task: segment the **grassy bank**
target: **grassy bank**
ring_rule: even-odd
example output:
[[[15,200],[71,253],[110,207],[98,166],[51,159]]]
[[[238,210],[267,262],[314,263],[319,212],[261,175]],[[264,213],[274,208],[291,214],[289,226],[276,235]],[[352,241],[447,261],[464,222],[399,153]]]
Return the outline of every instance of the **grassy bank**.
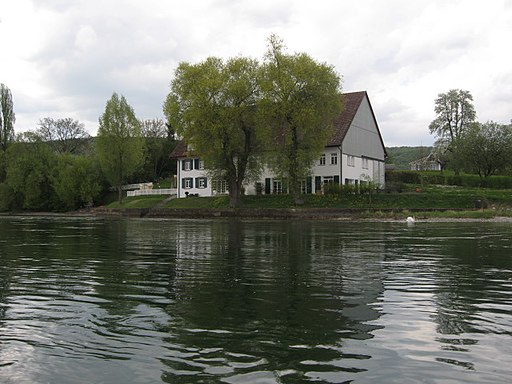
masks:
[[[512,216],[512,190],[497,190],[493,189],[431,186],[423,188],[415,185],[410,185],[407,192],[397,193],[389,193],[381,192],[371,196],[354,194],[304,195],[304,205],[298,207],[294,204],[292,196],[286,195],[243,196],[240,208],[251,209],[291,209],[295,208],[308,209],[320,208],[327,209],[357,209],[361,217],[386,217],[390,218],[407,216],[414,211],[414,216],[429,218],[457,217],[468,218],[489,218],[499,216]],[[166,203],[162,208],[183,209],[229,209],[229,196],[217,196],[215,197],[191,197],[183,199],[175,199]],[[166,198],[166,196],[150,196],[146,197],[134,197],[126,198],[120,206],[117,202],[108,205],[107,208],[154,208]]]

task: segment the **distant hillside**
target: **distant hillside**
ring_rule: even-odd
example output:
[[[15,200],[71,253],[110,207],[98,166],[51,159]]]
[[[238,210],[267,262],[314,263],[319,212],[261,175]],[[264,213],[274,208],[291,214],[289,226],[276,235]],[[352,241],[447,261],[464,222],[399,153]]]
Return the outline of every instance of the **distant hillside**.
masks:
[[[432,147],[422,146],[412,147],[402,146],[400,147],[390,147],[386,148],[388,154],[388,158],[386,160],[386,164],[394,164],[396,170],[409,170],[410,168],[409,163],[418,159],[424,157],[428,155],[432,149]]]

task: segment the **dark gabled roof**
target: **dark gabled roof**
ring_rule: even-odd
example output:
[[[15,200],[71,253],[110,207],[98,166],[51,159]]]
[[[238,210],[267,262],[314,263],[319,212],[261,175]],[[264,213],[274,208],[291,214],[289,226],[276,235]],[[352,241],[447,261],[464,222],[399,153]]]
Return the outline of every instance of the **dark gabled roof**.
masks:
[[[366,91],[360,91],[358,92],[343,93],[341,96],[343,101],[343,111],[334,121],[334,132],[326,146],[341,146],[359,108],[365,97],[368,98]],[[182,141],[180,141],[170,155],[171,158],[190,157],[191,155],[187,149],[187,145]],[[381,142],[385,152],[386,153],[385,147],[370,103],[370,109],[378,131]]]
[[[357,92],[345,93],[341,95],[343,99],[343,112],[334,120],[334,133],[326,146],[341,146],[359,108],[365,97],[367,99],[371,114],[378,132],[380,141],[383,148],[385,156],[387,157],[387,153],[381,133],[366,91],[361,91]]]
[[[183,140],[179,140],[176,145],[175,147],[169,156],[172,159],[176,159],[182,157],[188,157],[187,145]]]
[[[343,103],[343,111],[334,121],[334,132],[330,140],[328,141],[327,146],[340,146],[342,143],[358,110],[366,94],[365,91],[358,92],[344,93],[341,95]]]

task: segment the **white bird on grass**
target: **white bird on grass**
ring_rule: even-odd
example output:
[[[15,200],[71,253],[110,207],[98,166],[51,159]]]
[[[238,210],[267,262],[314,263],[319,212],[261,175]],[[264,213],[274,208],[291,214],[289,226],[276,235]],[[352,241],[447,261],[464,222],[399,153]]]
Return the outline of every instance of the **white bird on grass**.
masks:
[[[409,224],[411,224],[415,222],[415,218],[410,216],[406,218],[406,222]]]

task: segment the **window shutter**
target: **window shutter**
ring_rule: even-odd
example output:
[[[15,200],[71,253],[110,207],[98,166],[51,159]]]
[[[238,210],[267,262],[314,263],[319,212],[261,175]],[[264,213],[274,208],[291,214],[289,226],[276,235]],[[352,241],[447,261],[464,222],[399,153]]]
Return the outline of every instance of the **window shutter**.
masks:
[[[315,179],[315,192],[317,192],[321,191],[321,176],[316,176]]]
[[[192,169],[197,169],[195,170],[199,169],[199,159],[197,158],[193,160],[194,162],[194,168]]]
[[[306,192],[307,194],[311,194],[312,192],[312,177],[307,177],[306,180]]]
[[[207,188],[207,179],[208,178],[204,177],[204,187]]]
[[[269,178],[265,178],[265,194],[270,194],[271,192],[271,179]]]
[[[184,170],[185,170],[185,162],[188,160],[181,160],[181,167],[182,165],[181,169]]]
[[[334,183],[337,185],[341,184],[340,183],[340,179],[339,175],[335,175],[334,178]]]
[[[184,177],[181,181],[182,187],[184,190],[185,188],[185,181]]]

